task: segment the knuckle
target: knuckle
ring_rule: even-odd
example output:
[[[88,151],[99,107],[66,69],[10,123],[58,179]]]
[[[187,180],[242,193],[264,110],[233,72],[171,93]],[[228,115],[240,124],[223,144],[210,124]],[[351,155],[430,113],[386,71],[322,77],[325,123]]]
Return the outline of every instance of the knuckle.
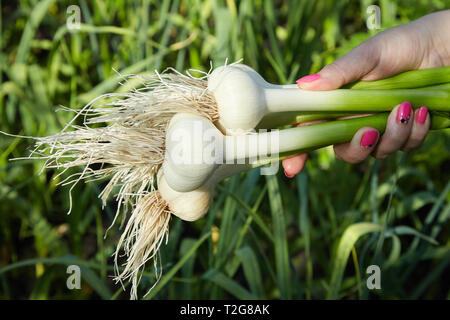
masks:
[[[344,153],[342,154],[338,152],[334,154],[337,156],[335,157],[342,161],[349,163],[354,164],[362,162],[365,158],[365,156],[357,155],[359,154],[349,153]]]
[[[403,145],[404,145],[407,140],[408,140],[408,136],[405,134],[397,134],[395,135],[394,135],[389,138],[390,142],[389,145],[393,147],[392,148],[393,150],[398,149]]]
[[[335,156],[338,160],[345,161],[345,159],[343,159],[343,157],[341,153],[337,152],[335,152]]]
[[[417,148],[421,146],[424,140],[424,138],[417,136],[411,136],[405,144],[401,149],[401,150],[406,151],[408,151],[412,149]]]
[[[343,84],[348,82],[345,76],[346,75],[345,68],[344,69],[341,65],[341,61],[339,59],[328,65],[323,68],[324,71],[332,73],[335,77],[338,77],[339,82]]]
[[[423,143],[423,139],[420,137],[411,137],[408,142],[407,144],[409,147],[410,148],[414,148],[418,147]]]

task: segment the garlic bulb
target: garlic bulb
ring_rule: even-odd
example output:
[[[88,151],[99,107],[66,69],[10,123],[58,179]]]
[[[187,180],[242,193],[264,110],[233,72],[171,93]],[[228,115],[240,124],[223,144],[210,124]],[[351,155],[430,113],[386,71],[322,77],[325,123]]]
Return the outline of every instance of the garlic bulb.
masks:
[[[249,170],[253,166],[247,165],[230,165],[225,164],[218,166],[211,176],[199,187],[191,191],[185,192],[177,191],[171,188],[162,170],[159,171],[157,176],[158,182],[158,190],[161,196],[166,202],[168,207],[171,212],[182,220],[191,221],[197,220],[204,216],[207,212],[213,196],[215,186],[221,181],[235,174]]]
[[[297,85],[276,85],[268,83],[254,70],[246,65],[239,64],[217,67],[208,77],[208,91],[212,92],[217,103],[219,114],[219,123],[224,128],[231,131],[226,133],[232,134],[238,129],[246,131],[254,129],[263,118],[271,113],[290,112],[371,112],[390,111],[397,105],[404,101],[408,101],[412,104],[417,106],[426,105],[432,110],[449,111],[448,101],[450,94],[445,88],[423,89],[364,90],[341,89],[326,91],[311,91],[299,89]]]
[[[208,119],[197,115],[186,113],[177,113],[171,120],[166,132],[166,149],[164,161],[162,167],[166,178],[171,188],[178,191],[183,192],[190,191],[199,188],[214,172],[218,165],[214,158],[209,161],[205,161],[205,152],[207,143],[204,139],[205,134],[208,132],[213,135],[215,134],[217,138],[221,138],[222,134]]]
[[[166,201],[170,211],[179,218],[186,221],[194,221],[199,219],[207,213],[212,197],[213,185],[209,184],[206,184],[195,190],[187,192],[179,192],[174,190],[168,185],[163,173],[160,170],[158,174],[158,189],[162,198]]]

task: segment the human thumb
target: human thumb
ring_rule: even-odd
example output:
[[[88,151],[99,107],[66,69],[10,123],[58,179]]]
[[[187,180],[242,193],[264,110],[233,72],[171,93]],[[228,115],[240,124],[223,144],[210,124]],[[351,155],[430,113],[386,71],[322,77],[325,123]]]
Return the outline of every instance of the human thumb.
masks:
[[[362,44],[343,56],[326,66],[320,71],[318,73],[305,76],[296,81],[298,85],[301,89],[312,90],[331,90],[336,89],[348,83],[361,79],[372,70],[376,66],[379,59],[378,49],[375,42],[372,38]]]

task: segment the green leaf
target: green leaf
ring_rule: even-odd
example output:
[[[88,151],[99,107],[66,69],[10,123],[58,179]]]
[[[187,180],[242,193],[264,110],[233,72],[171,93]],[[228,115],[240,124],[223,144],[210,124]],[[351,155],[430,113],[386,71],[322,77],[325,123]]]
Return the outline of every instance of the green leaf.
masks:
[[[173,266],[160,280],[156,285],[143,299],[149,300],[153,298],[175,275],[181,267],[185,264],[201,245],[212,233],[208,232],[195,242],[195,243],[178,262],[178,263]]]
[[[187,261],[182,268],[182,274],[184,278],[191,278],[193,275],[195,258],[196,256],[196,252],[194,252],[190,258]],[[189,251],[195,244],[195,239],[187,238],[186,238],[182,240],[180,247],[180,256],[182,256],[186,255]],[[183,288],[184,293],[182,297],[185,299],[192,299],[192,285],[189,283],[185,283],[184,285],[183,283],[184,290]]]
[[[290,265],[286,233],[286,226],[279,187],[277,177],[274,175],[267,175],[266,178],[267,183],[272,217],[275,252],[275,260],[278,286],[280,290],[281,299],[291,299],[291,284]]]
[[[246,289],[233,280],[229,278],[222,273],[214,269],[211,269],[205,273],[201,278],[211,281],[231,294],[235,297],[239,299],[246,300],[255,300],[258,298],[253,295]]]
[[[264,292],[263,283],[258,261],[253,251],[250,247],[244,247],[236,251],[236,254],[239,258],[243,266],[245,276],[248,283],[251,291],[258,299],[262,299],[264,296]]]
[[[334,259],[333,268],[330,285],[330,288],[327,295],[327,299],[339,299],[339,291],[341,287],[342,281],[343,276],[352,247],[356,244],[357,240],[362,236],[369,233],[376,232],[381,232],[382,226],[374,223],[363,222],[350,225],[344,232],[340,240],[336,254],[336,256]]]
[[[0,269],[0,274],[19,268],[32,265],[35,265],[39,263],[46,264],[78,265],[81,270],[81,277],[104,299],[110,299],[112,295],[110,291],[97,275],[96,273],[92,271],[90,267],[92,264],[88,262],[81,260],[75,256],[70,255],[66,255],[59,258],[41,258],[25,260],[9,265]]]
[[[386,236],[390,235],[391,233],[399,235],[412,235],[428,242],[432,244],[437,245],[439,244],[436,240],[408,226],[397,226],[386,232]]]
[[[299,213],[299,226],[301,234],[305,242],[305,248],[306,270],[306,295],[307,299],[311,299],[311,290],[313,274],[313,263],[311,258],[310,237],[310,224],[308,216],[308,199],[307,195],[308,179],[307,173],[303,171],[297,176],[298,186],[298,190],[300,202]]]
[[[239,197],[235,194],[224,188],[218,184],[217,188],[231,196],[244,210],[247,213],[253,218],[255,222],[261,229],[269,239],[273,240],[273,236],[270,230],[267,226],[266,224],[258,214],[257,210],[252,208],[247,204]]]
[[[53,3],[56,0],[46,0],[44,1],[39,1],[36,5],[30,12],[31,13],[21,38],[17,53],[16,59],[16,63],[25,63],[27,58],[34,35],[48,9]]]
[[[391,266],[399,259],[401,252],[401,243],[399,237],[395,235],[392,235],[392,247],[391,252],[389,256],[384,265],[386,268]]]
[[[102,299],[110,299],[112,296],[112,294],[103,281],[97,275],[97,274],[90,269],[85,266],[81,266],[80,268],[81,270],[81,274],[85,281],[89,283],[92,288],[99,294]]]

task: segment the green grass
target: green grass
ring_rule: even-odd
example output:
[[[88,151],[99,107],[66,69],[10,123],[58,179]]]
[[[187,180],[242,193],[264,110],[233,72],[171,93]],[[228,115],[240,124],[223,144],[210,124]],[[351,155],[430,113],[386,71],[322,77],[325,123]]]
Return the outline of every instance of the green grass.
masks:
[[[316,299],[333,298],[356,299],[381,299],[450,298],[448,267],[450,263],[449,130],[430,133],[422,147],[407,154],[398,153],[382,161],[370,159],[359,165],[350,165],[335,159],[329,147],[312,153],[304,172],[295,179],[287,179],[281,174],[263,178],[257,170],[228,179],[219,186],[209,213],[201,220],[190,224],[172,218],[169,242],[161,248],[162,278],[146,299],[218,299],[222,298],[257,299]],[[27,1],[17,4],[1,1],[0,108],[0,130],[14,134],[41,136],[57,133],[72,115],[56,111],[59,105],[78,108],[101,93],[127,90],[118,84],[121,74],[150,72],[172,66],[180,70],[195,68],[207,71],[211,60],[216,65],[242,58],[272,83],[291,83],[301,76],[318,70],[372,35],[365,27],[365,9],[373,1],[305,1],[235,0],[113,1],[79,1],[83,22],[79,31],[66,30],[66,10],[72,1]],[[116,225],[103,237],[113,218],[116,206],[113,200],[102,210],[98,194],[105,183],[78,184],[73,190],[73,212],[68,217],[68,187],[55,186],[68,174],[55,178],[58,172],[50,171],[39,174],[42,161],[7,161],[12,158],[26,156],[33,149],[31,140],[0,136],[0,299],[69,299],[128,299],[128,293],[112,282],[113,268],[112,254],[121,232]],[[429,12],[446,8],[445,0],[427,1],[383,0],[378,2],[382,11],[382,27],[386,28],[415,19]],[[379,264],[382,271],[382,290],[368,290],[366,268],[372,264]],[[82,290],[67,290],[66,266],[81,265]],[[155,281],[155,270],[149,264],[143,276],[138,294],[142,297]]]

